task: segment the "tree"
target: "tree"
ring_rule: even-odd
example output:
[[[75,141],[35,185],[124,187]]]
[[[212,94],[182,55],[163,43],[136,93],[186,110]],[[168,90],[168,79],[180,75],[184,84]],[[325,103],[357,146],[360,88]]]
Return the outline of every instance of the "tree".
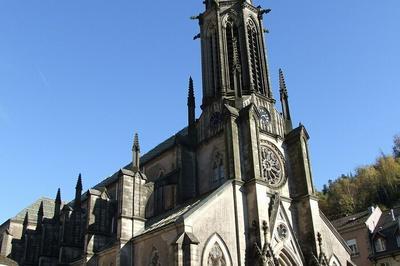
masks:
[[[395,136],[393,141],[394,143],[393,150],[393,154],[395,158],[400,158],[400,134],[399,134]]]
[[[391,208],[399,203],[400,195],[400,135],[395,137],[394,154],[397,158],[393,156],[387,156],[383,154],[378,158],[374,164],[369,165],[357,168],[353,174],[343,175],[333,181],[329,180],[327,185],[324,186],[322,192],[317,194],[320,198],[320,208],[329,218],[333,219],[359,212],[364,211],[369,207],[375,205],[379,205],[382,207]]]

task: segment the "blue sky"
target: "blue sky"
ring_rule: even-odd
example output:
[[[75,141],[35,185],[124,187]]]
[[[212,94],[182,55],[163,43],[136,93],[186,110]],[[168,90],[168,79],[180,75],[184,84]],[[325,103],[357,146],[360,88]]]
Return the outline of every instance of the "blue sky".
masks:
[[[147,1],[140,3],[134,1],[76,0],[64,1],[42,0],[0,0],[0,176],[1,180],[0,223],[42,195],[54,198],[58,186],[62,188],[63,200],[72,199],[78,173],[82,172],[85,190],[130,161],[133,133],[139,131],[143,153],[186,125],[187,84],[189,75],[194,77],[198,106],[201,98],[200,43],[191,39],[199,31],[197,21],[190,21],[189,17],[203,11],[202,0],[180,1]],[[304,123],[311,135],[310,148],[315,183],[320,188],[327,180],[352,171],[358,166],[374,162],[380,152],[391,153],[392,136],[400,132],[399,115],[400,54],[399,50],[400,2],[396,0],[377,1],[367,0],[306,1],[273,0],[255,2],[273,10],[264,20],[270,32],[267,37],[270,70],[276,96],[278,88],[277,73],[280,66],[285,72],[294,124]]]

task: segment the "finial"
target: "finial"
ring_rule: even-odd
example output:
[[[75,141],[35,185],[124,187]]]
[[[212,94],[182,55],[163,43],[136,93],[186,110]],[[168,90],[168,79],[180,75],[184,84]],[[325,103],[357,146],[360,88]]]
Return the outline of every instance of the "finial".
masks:
[[[82,176],[80,172],[79,174],[76,186],[76,190],[78,190],[82,191],[83,186],[82,185]]]
[[[58,188],[58,189],[55,201],[56,204],[61,204],[61,195],[60,188]]]
[[[262,229],[264,233],[265,244],[266,242],[267,244],[267,238],[268,226],[266,221],[264,219]]]

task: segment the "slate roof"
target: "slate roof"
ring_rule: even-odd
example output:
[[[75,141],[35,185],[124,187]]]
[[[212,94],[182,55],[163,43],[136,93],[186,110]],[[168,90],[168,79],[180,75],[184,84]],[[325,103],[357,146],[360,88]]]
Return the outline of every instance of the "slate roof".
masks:
[[[188,216],[196,210],[208,202],[209,202],[212,197],[216,196],[228,186],[232,184],[232,180],[228,180],[224,184],[213,191],[200,196],[185,203],[177,207],[172,210],[162,214],[147,221],[146,220],[145,229],[137,236],[139,237],[145,234],[164,227],[174,223],[178,223],[186,216]]]
[[[36,223],[37,219],[37,215],[39,208],[41,202],[43,202],[44,216],[46,218],[52,218],[54,214],[54,210],[55,204],[54,199],[52,199],[43,197],[41,198],[40,198],[30,205],[22,210],[14,217],[11,219],[18,221],[23,222],[26,214],[26,212],[28,212],[29,222],[34,223]]]
[[[400,207],[397,207],[393,209],[393,213],[395,220],[394,222],[393,217],[391,211],[392,210],[388,210],[382,211],[382,214],[375,229],[373,233],[379,232],[383,232],[388,231],[385,229],[389,229],[393,227],[398,225],[398,223],[397,219],[399,219],[400,215]]]
[[[23,222],[26,213],[28,210],[29,218],[30,223],[36,223],[37,219],[37,214],[41,201],[43,201],[44,207],[44,218],[52,218],[54,214],[54,200],[48,198],[42,197],[35,202],[18,213],[13,219],[19,221]],[[156,157],[171,148],[175,145],[178,136],[184,136],[188,134],[188,128],[186,127],[181,130],[158,145],[142,156],[140,161],[143,165]],[[119,171],[106,178],[92,188],[98,190],[103,187],[106,187],[114,182],[118,179]],[[131,168],[131,164],[127,164],[123,169],[124,171]],[[87,191],[82,196],[82,200],[85,200],[87,197]],[[73,200],[67,204],[72,205],[73,204]]]
[[[376,252],[370,257],[373,258],[384,257],[389,256],[400,253],[400,248],[397,243],[397,239],[396,238],[399,233],[400,225],[399,219],[400,217],[400,207],[393,208],[393,214],[390,209],[383,211],[380,219],[372,235],[371,239],[374,240],[375,236],[379,235],[384,237],[386,241],[386,250],[382,252]]]
[[[332,223],[337,230],[340,231],[353,227],[353,226],[365,224],[365,223],[370,216],[370,212],[368,211],[364,211],[359,213],[344,217],[332,221]]]
[[[184,136],[188,134],[188,128],[186,127],[167,139],[146,153],[147,154],[142,155],[140,161],[141,165],[145,164],[159,155],[164,152],[171,148],[176,144],[176,140],[178,136]],[[105,187],[113,183],[118,179],[118,175],[119,171],[106,178],[102,181],[93,187],[94,189],[98,189],[101,187]],[[122,168],[122,170],[127,170],[131,169],[131,163]]]

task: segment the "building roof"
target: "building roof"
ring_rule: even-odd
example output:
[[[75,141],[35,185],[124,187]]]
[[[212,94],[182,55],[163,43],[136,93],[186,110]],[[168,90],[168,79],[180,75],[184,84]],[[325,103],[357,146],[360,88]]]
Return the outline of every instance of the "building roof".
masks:
[[[54,214],[55,203],[53,199],[42,197],[37,200],[33,203],[19,212],[16,216],[11,219],[22,222],[23,222],[26,214],[26,212],[28,212],[29,222],[32,223],[36,223],[37,219],[37,216],[38,212],[41,202],[43,202],[44,217],[48,218],[52,218]]]
[[[141,165],[145,164],[153,159],[162,153],[170,149],[175,146],[178,136],[184,136],[188,134],[188,128],[186,127],[167,139],[149,151],[141,157],[140,161]],[[115,182],[118,178],[119,174],[119,170],[117,172],[110,176],[104,179],[99,183],[92,187],[95,189],[99,189],[101,187],[106,187],[111,184]],[[120,169],[123,171],[131,169],[131,163]]]
[[[383,257],[391,256],[395,254],[400,254],[400,248],[397,242],[397,236],[399,235],[400,225],[400,207],[397,207],[391,210],[387,210],[383,211],[378,223],[373,233],[372,234],[371,239],[373,242],[375,238],[379,236],[384,237],[386,245],[386,250],[381,252],[376,252],[375,249],[371,258],[373,259]]]
[[[333,221],[332,222],[332,223],[337,230],[340,231],[347,230],[345,229],[351,228],[358,225],[363,225],[367,221],[370,216],[371,213],[368,211],[364,211],[359,213],[358,213],[340,218]]]
[[[400,217],[400,206],[398,207],[393,208],[395,209],[382,211],[382,214],[376,227],[373,233],[382,232],[386,231],[394,226],[398,226],[399,224],[398,220]]]
[[[185,203],[177,207],[172,210],[162,214],[147,221],[146,222],[145,229],[136,237],[140,237],[146,234],[165,227],[174,223],[178,223],[186,218],[185,217],[190,215],[199,208],[210,201],[210,199],[216,196],[228,186],[230,186],[233,180],[228,180],[221,186],[210,192],[200,196]]]
[[[140,161],[142,165],[145,164],[156,157],[160,154],[166,151],[171,148],[176,144],[176,140],[178,136],[184,136],[188,134],[188,127],[185,127],[177,133],[167,139],[152,149],[142,156]],[[127,165],[130,166],[130,165],[131,164]]]

